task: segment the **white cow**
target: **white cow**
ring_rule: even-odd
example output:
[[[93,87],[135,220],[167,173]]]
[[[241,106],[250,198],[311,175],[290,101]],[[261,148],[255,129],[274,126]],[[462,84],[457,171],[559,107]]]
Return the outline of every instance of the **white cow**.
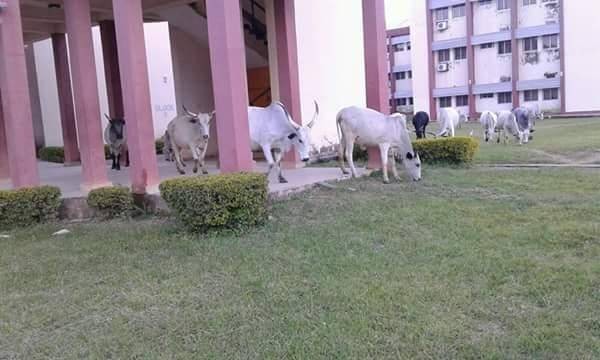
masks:
[[[437,135],[438,137],[442,136],[446,136],[455,137],[455,130],[460,124],[468,121],[468,117],[460,112],[453,108],[440,108],[439,125],[439,131]]]
[[[486,142],[493,140],[498,120],[498,116],[494,113],[489,111],[485,111],[481,113],[480,122],[483,128],[484,138]]]
[[[510,111],[501,111],[498,116],[498,121],[496,125],[496,130],[499,134],[497,142],[500,143],[501,138],[503,138],[506,145],[510,134],[513,136],[519,141],[519,144],[522,144],[524,135],[522,131],[519,128],[515,115]]]
[[[269,165],[267,177],[275,166],[277,168],[278,179],[280,183],[287,183],[287,180],[282,176],[281,165],[281,160],[284,153],[295,147],[302,161],[307,162],[310,158],[310,148],[311,142],[310,133],[311,129],[314,125],[319,113],[319,106],[315,100],[315,113],[311,122],[304,126],[299,125],[294,121],[284,105],[280,102],[274,102],[267,107],[249,107],[248,112],[250,136],[253,151],[257,151],[262,150]]]
[[[388,116],[374,110],[356,107],[349,107],[341,110],[337,116],[337,125],[340,138],[339,155],[340,168],[344,174],[348,174],[344,164],[344,154],[347,159],[353,176],[357,178],[357,172],[353,160],[353,149],[355,143],[364,146],[378,146],[381,154],[383,177],[385,183],[389,183],[388,170],[388,158],[391,158],[394,178],[399,179],[395,161],[394,152],[396,152],[403,161],[407,171],[414,181],[419,181],[421,177],[421,164],[419,156],[414,150],[406,125],[406,116],[399,114]]]
[[[175,160],[175,165],[180,174],[185,174],[183,167],[186,165],[182,162],[181,155],[181,151],[186,148],[190,151],[195,162],[193,172],[197,173],[199,166],[204,174],[208,174],[204,160],[208,144],[210,133],[210,124],[215,115],[215,111],[208,114],[202,113],[194,113],[187,110],[184,105],[184,110],[185,114],[176,116],[168,125],[167,128],[168,136],[165,137],[169,144],[165,144],[165,148],[171,147]]]

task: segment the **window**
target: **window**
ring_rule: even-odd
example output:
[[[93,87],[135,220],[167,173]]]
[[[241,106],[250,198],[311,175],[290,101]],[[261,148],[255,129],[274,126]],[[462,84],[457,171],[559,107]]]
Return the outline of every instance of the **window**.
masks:
[[[480,98],[483,99],[494,98],[494,94],[492,93],[483,93],[485,94],[480,94]]]
[[[537,1],[535,0],[523,0],[523,6],[532,5],[536,4]]]
[[[398,99],[398,106],[406,106],[407,103],[406,98],[400,98],[402,99]]]
[[[553,88],[549,89],[544,89],[543,92],[543,100],[557,100],[559,97],[559,89],[557,88]]]
[[[507,41],[502,41],[498,43],[498,54],[500,55],[507,54],[511,54],[512,51],[511,46],[511,41],[509,40]]]
[[[408,71],[407,73],[407,77],[408,79],[412,79],[412,71]]]
[[[478,2],[480,6],[485,5],[490,5],[492,1],[493,0],[479,0],[479,2]]]
[[[509,0],[497,0],[497,8],[498,10],[502,10],[509,9],[510,7],[510,5]]]
[[[494,47],[494,43],[483,43],[485,44],[481,44],[480,47],[481,49],[485,49],[492,48]]]
[[[446,8],[435,9],[435,17],[436,21],[444,21],[448,20],[449,16],[449,10],[450,9]]]
[[[394,73],[395,80],[400,80],[400,72],[396,72],[398,73]]]
[[[468,96],[466,95],[462,96],[457,96],[456,99],[456,106],[468,106],[469,101],[468,100]]]
[[[402,80],[406,79],[406,73],[404,72],[400,72],[399,79]]]
[[[459,48],[455,48],[454,51],[454,56],[455,60],[459,60],[466,59],[467,55],[467,48],[465,47],[461,47]]]
[[[554,34],[556,35],[549,35],[543,36],[543,49],[558,49],[558,35]]]
[[[409,50],[411,50],[411,42],[407,42],[406,44],[406,48],[407,52]]]
[[[452,98],[450,97],[441,97],[439,98],[440,108],[445,108],[452,107]]]
[[[524,41],[524,51],[537,51],[538,49],[537,37],[531,37],[529,38],[525,38]]]
[[[525,91],[524,92],[524,100],[525,102],[538,101],[539,91],[537,90],[527,90]]]
[[[415,98],[411,97],[409,99],[409,105],[412,105],[410,106],[414,105],[414,99]]]
[[[510,92],[505,92],[501,93],[498,93],[498,104],[504,104],[511,103],[512,101],[512,93]]]
[[[466,13],[466,7],[463,3],[462,5],[457,5],[452,7],[452,14],[453,18],[464,17],[465,17]]]
[[[394,49],[396,52],[400,52],[404,51],[404,43],[394,44]]]
[[[444,50],[442,50],[438,51],[438,60],[440,63],[449,62],[450,60],[450,50],[448,49]]]

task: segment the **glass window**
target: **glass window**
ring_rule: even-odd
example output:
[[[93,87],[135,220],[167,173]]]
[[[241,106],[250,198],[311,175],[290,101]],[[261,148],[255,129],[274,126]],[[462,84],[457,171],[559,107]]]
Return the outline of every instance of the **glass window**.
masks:
[[[447,8],[440,8],[435,10],[435,17],[436,21],[444,21],[448,20],[449,16],[449,9]]]
[[[457,5],[452,7],[452,14],[453,18],[464,17],[466,16],[466,7],[463,3],[462,5]]]
[[[497,9],[500,10],[508,9],[510,8],[510,4],[509,0],[497,0]]]
[[[501,93],[498,93],[498,104],[504,104],[511,103],[512,101],[512,93],[510,92],[505,92]]]
[[[448,49],[444,50],[442,50],[438,51],[438,61],[441,63],[450,61],[450,50]]]
[[[558,35],[554,34],[555,35],[549,35],[543,36],[543,48],[546,49],[557,49],[558,47]]]
[[[530,38],[525,38],[524,41],[524,50],[527,51],[537,51],[538,49],[538,44],[537,42],[538,38],[536,37],[532,37]]]
[[[553,88],[549,89],[544,89],[543,92],[543,100],[557,100],[559,97],[559,89],[557,88]]]
[[[468,106],[469,102],[468,100],[468,96],[466,95],[462,95],[464,96],[457,96],[456,99],[456,106]]]
[[[524,100],[525,102],[538,101],[539,91],[537,90],[526,90],[528,91],[524,91]]]
[[[440,108],[445,108],[452,107],[452,98],[450,97],[440,97],[439,100],[440,104]]]
[[[498,54],[500,55],[507,54],[511,54],[512,52],[511,45],[511,41],[509,40],[505,41],[503,41],[498,43]]]
[[[461,47],[459,48],[455,48],[454,51],[454,58],[455,60],[459,60],[466,59],[467,57],[467,48],[465,47]]]

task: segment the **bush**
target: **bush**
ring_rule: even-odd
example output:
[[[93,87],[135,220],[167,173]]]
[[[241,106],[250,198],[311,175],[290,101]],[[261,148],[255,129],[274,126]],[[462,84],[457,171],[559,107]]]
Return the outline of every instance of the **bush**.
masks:
[[[156,139],[155,142],[155,146],[156,154],[163,154],[164,148],[164,140],[162,139]]]
[[[416,140],[413,144],[415,151],[419,153],[422,162],[427,163],[436,163],[453,164],[457,165],[462,164],[471,164],[475,155],[479,148],[479,143],[476,139],[469,137],[456,137],[452,138],[430,139]]]
[[[110,148],[111,147],[107,144],[104,144],[104,149],[105,159],[111,159]]]
[[[58,217],[58,213],[61,203],[61,192],[59,188],[48,186],[37,187],[14,190],[8,190],[0,191],[0,228],[6,229],[10,228],[27,226],[39,223],[43,223],[54,220]]]
[[[366,148],[362,148],[359,144],[355,144],[353,150],[353,160],[356,161],[367,161],[368,159],[368,152]]]
[[[268,190],[267,179],[264,174],[246,173],[180,178],[166,180],[160,184],[160,191],[163,198],[174,212],[179,221],[191,232],[202,232],[215,229],[224,228],[236,230],[256,225],[264,221],[267,213],[267,204]]]
[[[38,158],[43,161],[51,162],[56,163],[64,163],[64,147],[43,147],[38,150]]]
[[[88,195],[87,202],[89,206],[97,211],[100,216],[107,219],[130,217],[134,208],[132,194],[128,188],[119,186],[110,186],[92,190]]]

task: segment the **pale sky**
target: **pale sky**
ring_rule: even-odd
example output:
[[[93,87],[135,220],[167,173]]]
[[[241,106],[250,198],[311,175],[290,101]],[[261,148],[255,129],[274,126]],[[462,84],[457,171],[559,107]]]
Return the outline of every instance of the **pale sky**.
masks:
[[[410,11],[409,4],[409,0],[385,0],[386,12],[386,28],[391,29],[396,28],[404,26],[408,26],[409,12]]]

